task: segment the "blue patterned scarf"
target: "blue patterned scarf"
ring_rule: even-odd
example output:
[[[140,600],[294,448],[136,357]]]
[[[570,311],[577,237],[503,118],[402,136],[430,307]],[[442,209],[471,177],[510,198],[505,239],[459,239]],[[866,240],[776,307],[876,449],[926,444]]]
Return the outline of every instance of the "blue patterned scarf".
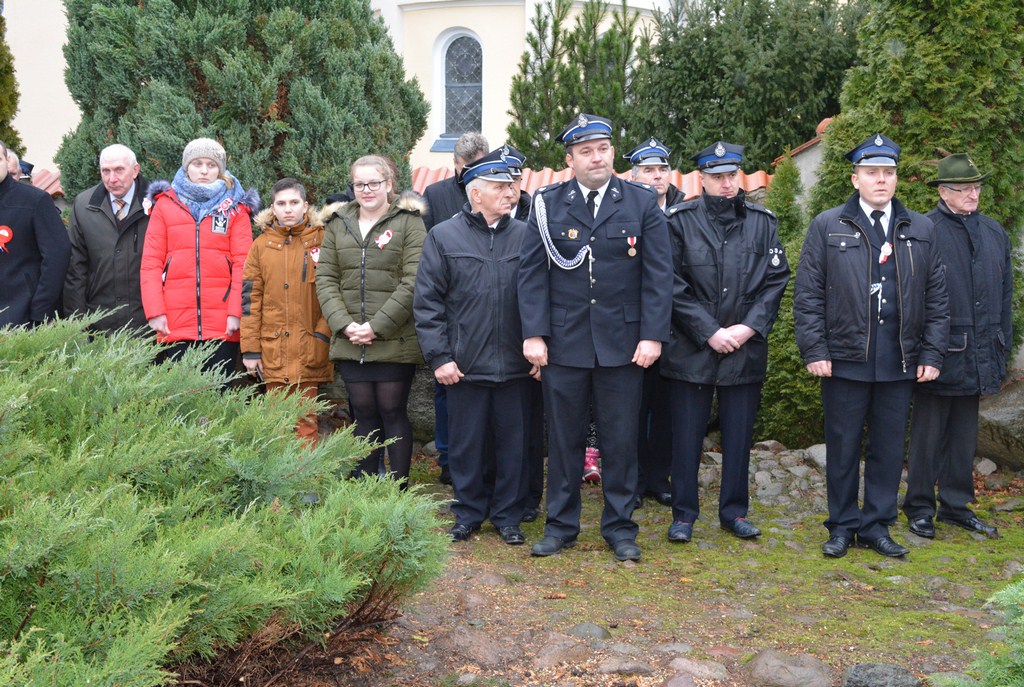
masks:
[[[228,188],[225,180],[219,178],[208,184],[198,184],[190,181],[187,177],[184,168],[179,168],[171,184],[172,188],[181,202],[188,207],[194,219],[198,222],[215,213],[225,201],[229,201],[224,210],[232,208],[245,199],[245,192],[236,178],[228,172],[224,173],[234,181],[232,188]]]

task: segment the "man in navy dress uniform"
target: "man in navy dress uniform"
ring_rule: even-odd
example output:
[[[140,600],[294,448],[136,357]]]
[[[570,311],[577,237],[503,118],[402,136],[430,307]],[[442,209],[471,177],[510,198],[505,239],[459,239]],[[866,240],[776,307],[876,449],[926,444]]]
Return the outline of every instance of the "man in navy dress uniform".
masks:
[[[916,383],[937,379],[949,338],[949,308],[940,254],[934,240],[932,220],[906,209],[894,196],[900,147],[885,136],[875,133],[845,155],[855,165],[851,180],[856,191],[845,204],[825,211],[812,220],[803,246],[794,288],[795,338],[809,373],[821,378],[826,446],[826,479],[829,514],[825,524],[830,536],[821,549],[826,557],[843,557],[856,537],[856,542],[885,556],[901,557],[910,551],[890,538],[889,528],[897,519],[897,498],[903,463],[908,411]],[[860,458],[865,424],[867,428],[863,506],[858,504]]]
[[[651,188],[614,177],[610,120],[582,113],[557,138],[566,146],[566,164],[573,169],[576,178],[536,191],[519,273],[519,296],[526,359],[541,368],[549,437],[546,535],[531,548],[534,556],[548,556],[575,544],[580,528],[580,490],[591,397],[604,460],[602,486],[605,497],[601,533],[618,560],[639,560],[641,552],[635,541],[639,526],[632,520],[637,480],[638,412],[644,370],[658,359],[669,332],[671,264],[666,222]]]

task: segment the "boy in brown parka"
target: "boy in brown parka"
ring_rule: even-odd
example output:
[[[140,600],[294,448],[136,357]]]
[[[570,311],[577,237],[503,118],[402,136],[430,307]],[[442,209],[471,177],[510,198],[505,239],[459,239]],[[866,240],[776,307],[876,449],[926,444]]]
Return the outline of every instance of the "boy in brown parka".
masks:
[[[248,372],[265,382],[268,391],[283,389],[313,399],[317,398],[319,382],[334,381],[333,366],[329,358],[331,332],[322,314],[316,292],[316,268],[325,229],[319,213],[309,209],[305,187],[295,179],[284,178],[272,187],[272,205],[254,218],[254,224],[263,231],[254,241],[246,259],[243,276],[241,335],[242,360]],[[317,438],[316,416],[312,413],[299,420],[295,430],[300,439],[315,445]]]

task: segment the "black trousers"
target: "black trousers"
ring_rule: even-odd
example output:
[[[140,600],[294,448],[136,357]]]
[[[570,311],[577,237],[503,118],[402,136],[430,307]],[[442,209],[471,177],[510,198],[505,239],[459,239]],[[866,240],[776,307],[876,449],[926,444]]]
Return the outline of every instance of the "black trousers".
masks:
[[[672,423],[670,407],[670,389],[668,380],[660,376],[660,360],[644,371],[643,388],[639,419],[638,468],[638,496],[650,493],[665,493],[671,491],[669,480],[672,462]]]
[[[549,440],[546,535],[568,538],[576,537],[580,529],[581,498],[580,493],[590,408],[586,400],[592,398],[602,457],[602,487],[605,498],[600,531],[610,546],[619,541],[636,539],[638,528],[632,517],[637,480],[637,461],[638,409],[642,388],[643,368],[632,364],[618,367],[577,368],[550,364],[543,368],[542,379]]]
[[[902,509],[909,519],[936,516],[936,482],[938,485],[938,516],[963,519],[975,515],[968,505],[974,499],[973,462],[977,446],[979,396],[941,396],[915,391],[911,418],[908,463],[908,485]]]
[[[527,457],[528,473],[528,493],[526,507],[537,509],[542,499],[544,488],[544,412],[542,384],[531,379],[528,385],[530,389],[530,405],[528,423],[529,436]]]
[[[888,535],[888,528],[896,522],[899,484],[903,465],[907,419],[911,398],[916,382],[912,380],[881,382],[867,382],[830,377],[822,379],[822,393],[826,447],[826,479],[829,515],[824,524],[832,535],[852,538],[855,534],[866,540]],[[861,453],[865,424],[867,428],[867,442],[864,457],[864,489],[863,506],[858,505]]]
[[[698,473],[714,396],[717,392],[723,453],[721,486],[719,500],[719,518],[721,522],[729,522],[746,516],[749,508],[749,464],[753,430],[760,401],[761,383],[726,386],[719,386],[670,380],[673,436],[672,488],[674,520],[693,523],[699,515]]]
[[[451,507],[457,523],[476,528],[489,516],[496,528],[520,524],[527,490],[526,455],[528,440],[527,424],[530,379],[518,379],[496,385],[486,385],[463,381],[447,387],[449,440],[448,455],[455,500]],[[485,476],[489,454],[493,454],[493,490]]]

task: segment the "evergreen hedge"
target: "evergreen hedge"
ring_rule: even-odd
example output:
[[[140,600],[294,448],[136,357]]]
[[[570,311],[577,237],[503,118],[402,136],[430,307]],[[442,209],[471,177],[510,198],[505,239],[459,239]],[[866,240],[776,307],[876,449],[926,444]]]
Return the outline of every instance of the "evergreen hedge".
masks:
[[[16,130],[12,127],[11,123],[17,112],[19,97],[13,62],[13,56],[6,40],[6,21],[3,15],[3,1],[0,0],[0,138],[11,150],[20,155],[24,152],[21,139]]]
[[[343,478],[369,446],[346,430],[331,435],[309,450],[293,436],[294,420],[310,406],[302,398],[254,394],[247,388],[220,390],[225,378],[201,370],[204,351],[189,352],[179,364],[153,365],[156,345],[125,334],[87,336],[80,321],[61,321],[34,330],[0,329],[0,684],[149,686],[175,683],[184,667],[243,670],[242,674],[259,674],[261,658],[275,657],[261,669],[268,670],[302,647],[330,645],[352,621],[372,622],[389,618],[400,600],[427,584],[442,568],[447,545],[431,499],[400,490],[389,480]]]
[[[229,170],[245,185],[266,193],[277,179],[289,175],[304,183],[316,203],[328,193],[344,190],[351,162],[369,152],[389,155],[408,174],[407,155],[426,128],[427,104],[415,81],[406,81],[403,66],[382,21],[363,0],[64,0],[69,21],[65,81],[83,116],[78,128],[66,136],[56,156],[69,197],[96,183],[97,153],[108,144],[120,142],[136,151],[145,177],[170,180],[180,165],[183,148],[189,140],[203,135],[220,140],[227,150]]]

